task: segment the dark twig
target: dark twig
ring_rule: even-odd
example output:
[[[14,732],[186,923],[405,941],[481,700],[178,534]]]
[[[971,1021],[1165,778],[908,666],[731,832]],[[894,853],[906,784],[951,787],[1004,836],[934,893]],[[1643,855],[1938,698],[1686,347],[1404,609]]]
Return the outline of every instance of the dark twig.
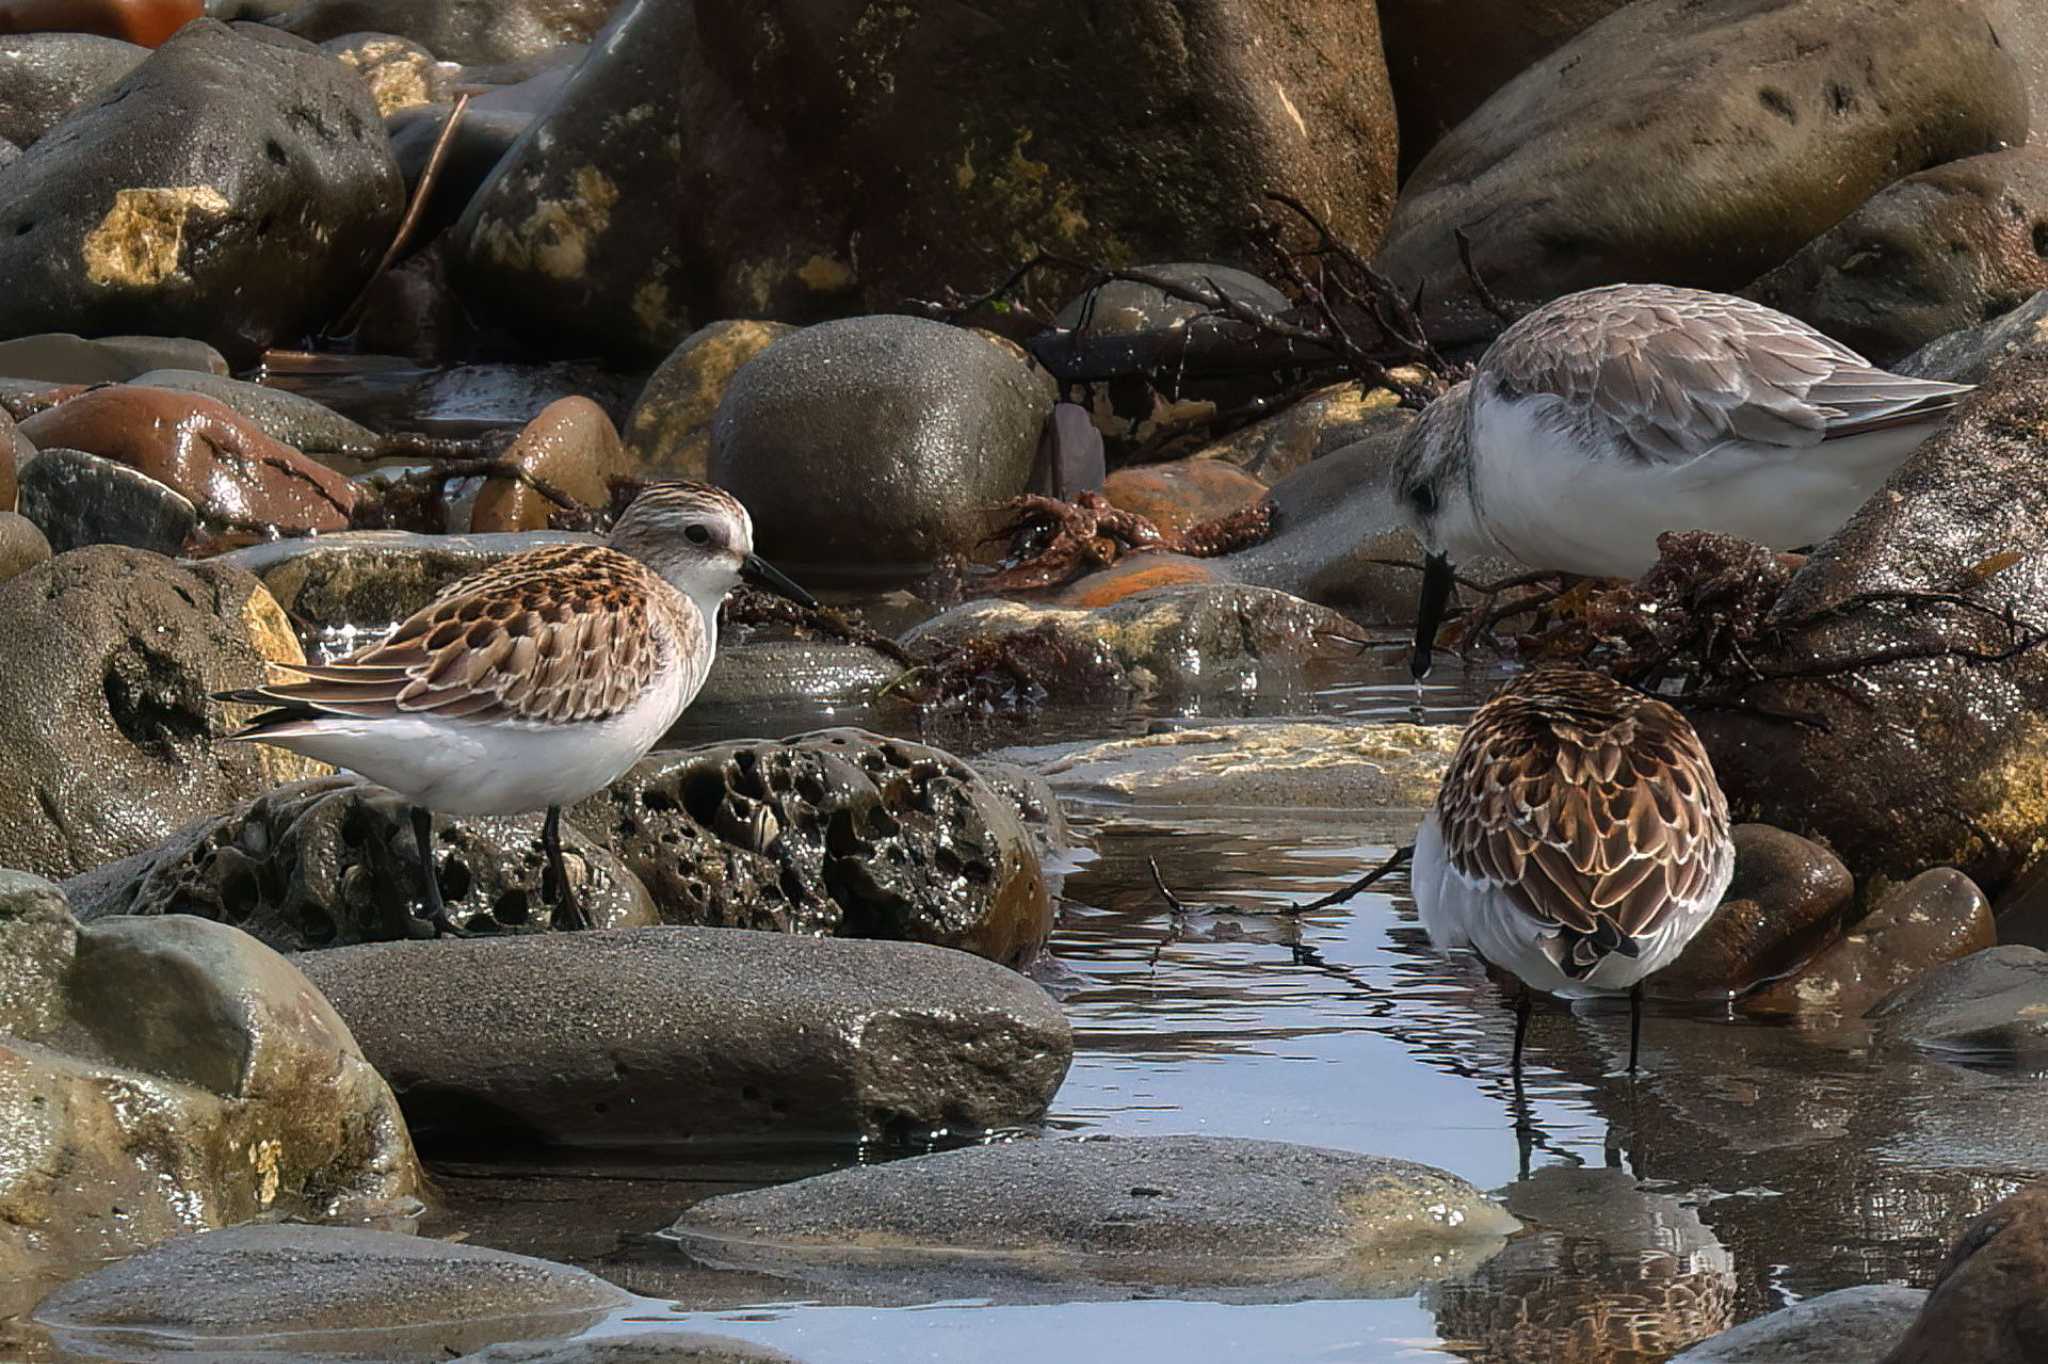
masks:
[[[1414,845],[1410,844],[1398,849],[1376,869],[1342,889],[1310,902],[1279,911],[1284,914],[1296,916],[1316,912],[1342,904],[1372,886],[1385,876],[1409,862],[1414,854]]]
[[[1503,323],[1511,325],[1518,319],[1493,292],[1476,267],[1473,260],[1471,238],[1462,226],[1453,232],[1462,266],[1477,298],[1484,307]]]
[[[343,336],[351,334],[377,283],[398,259],[413,236],[438,180],[456,129],[462,120],[472,96],[466,91],[459,95],[440,133],[422,170],[406,212],[383,256],[358,295],[337,320],[329,334]]]

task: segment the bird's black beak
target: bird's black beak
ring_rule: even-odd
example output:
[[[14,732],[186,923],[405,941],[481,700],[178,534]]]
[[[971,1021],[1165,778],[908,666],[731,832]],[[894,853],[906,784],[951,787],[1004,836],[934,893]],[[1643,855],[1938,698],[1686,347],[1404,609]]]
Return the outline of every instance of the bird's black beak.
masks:
[[[815,598],[786,575],[756,555],[749,553],[742,558],[741,575],[743,579],[787,598],[807,608],[816,608],[820,605]]]
[[[1437,633],[1445,613],[1454,583],[1454,571],[1446,555],[1439,553],[1426,556],[1417,620],[1414,650],[1411,660],[1411,674],[1418,683],[1429,674],[1432,666],[1432,654]]]

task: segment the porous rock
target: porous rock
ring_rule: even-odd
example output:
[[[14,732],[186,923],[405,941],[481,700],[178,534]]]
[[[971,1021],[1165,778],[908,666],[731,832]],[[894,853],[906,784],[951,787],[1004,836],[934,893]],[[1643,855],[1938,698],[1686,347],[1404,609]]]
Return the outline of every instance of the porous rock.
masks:
[[[1283,1143],[1197,1135],[1026,1141],[970,1148],[826,1174],[775,1187],[709,1199],[686,1212],[669,1232],[693,1255],[710,1262],[827,1281],[861,1269],[898,1275],[914,1264],[924,1277],[971,1275],[993,1264],[1013,1279],[1145,1286],[1156,1293],[1241,1294],[1304,1281],[1332,1281],[1379,1296],[1397,1295],[1485,1259],[1519,1223],[1469,1184],[1443,1171],[1412,1162]]]
[[[426,1186],[392,1095],[325,1000],[292,965],[235,929],[183,917],[77,926],[56,887],[21,872],[0,874],[0,1105],[10,1155],[0,1176],[0,1281],[17,1284],[130,1254],[161,1241],[266,1215],[339,1216],[415,1198]]]
[[[102,546],[71,551],[0,583],[0,651],[13,662],[0,679],[0,750],[10,755],[0,778],[0,860],[49,876],[66,876],[157,845],[183,824],[275,785],[325,770],[315,763],[268,747],[216,745],[210,737],[246,713],[208,700],[216,692],[266,682],[266,660],[305,661],[288,621],[253,576],[215,563],[179,565],[147,552]]]
[[[1884,365],[1931,341],[2005,315],[2048,285],[2048,146],[2030,145],[1952,161],[1892,183],[1744,291],[1744,295],[1796,316]]]
[[[1616,10],[1511,80],[1433,147],[1407,180],[1376,263],[1408,295],[1422,289],[1422,321],[1439,347],[1489,340],[1506,325],[1480,298],[1460,258],[1457,232],[1468,234],[1473,268],[1512,314],[1583,287],[1645,279],[1733,292],[1773,267],[1905,173],[2025,141],[2028,98],[2018,67],[1978,8],[1945,0],[1735,0],[1706,6],[1691,0],[1643,0]]]
[[[83,920],[125,915],[193,915],[237,926],[278,951],[292,951],[421,936],[431,931],[414,916],[424,916],[410,806],[394,793],[350,775],[337,775],[280,786],[222,815],[193,822],[157,847],[88,872],[67,882],[67,892]],[[555,927],[555,891],[540,844],[541,814],[435,820],[435,861],[445,903],[458,925],[470,932],[529,933]],[[562,830],[565,868],[593,923],[603,927],[651,924],[657,920],[645,887],[614,857],[570,825]]]
[[[877,315],[822,324],[786,337],[741,367],[725,390],[714,419],[710,479],[738,496],[754,517],[760,551],[789,569],[865,577],[918,575],[941,555],[969,551],[988,534],[988,511],[1025,490],[1053,396],[1049,385],[1016,356],[966,331],[921,319]]]
[[[709,929],[663,927],[578,934],[366,945],[307,955],[303,964],[395,1087],[419,1140],[450,1147],[515,1143],[659,1147],[708,1139],[892,1137],[1007,1126],[1039,1118],[1067,1069],[1073,1044],[1064,1015],[1039,987],[1012,971],[964,954],[910,943],[844,941]],[[624,1011],[603,1001],[632,999]]]
[[[44,136],[0,180],[0,315],[0,331],[159,332],[202,338],[243,364],[279,340],[292,342],[336,316],[365,281],[395,230],[403,205],[402,182],[367,87],[334,59],[281,35],[262,37],[203,18],[188,25],[103,95]]]
[[[750,740],[651,754],[604,791],[569,809],[566,818],[612,850],[646,885],[665,922],[921,941],[961,949],[999,961],[1018,962],[1036,953],[1050,928],[1050,908],[1034,842],[1011,806],[959,759],[934,747],[850,729],[833,729],[777,741]]]

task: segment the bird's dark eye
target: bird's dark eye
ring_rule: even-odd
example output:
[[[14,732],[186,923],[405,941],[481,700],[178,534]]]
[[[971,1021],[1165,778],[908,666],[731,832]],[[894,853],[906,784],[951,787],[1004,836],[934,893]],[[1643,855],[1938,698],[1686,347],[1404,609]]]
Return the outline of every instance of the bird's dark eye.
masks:
[[[1418,484],[1409,490],[1409,499],[1418,513],[1425,516],[1433,515],[1437,511],[1438,501],[1434,488],[1427,484]]]
[[[707,526],[698,523],[689,525],[684,532],[685,538],[693,544],[702,545],[708,544],[711,539],[711,534]]]

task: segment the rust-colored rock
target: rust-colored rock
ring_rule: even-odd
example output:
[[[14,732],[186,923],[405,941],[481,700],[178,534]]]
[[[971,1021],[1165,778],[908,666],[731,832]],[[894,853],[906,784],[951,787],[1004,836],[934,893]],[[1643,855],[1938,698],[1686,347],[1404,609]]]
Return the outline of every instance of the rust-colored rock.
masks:
[[[1213,561],[1168,552],[1149,552],[1129,556],[1109,568],[1079,580],[1053,598],[1052,606],[1088,608],[1112,605],[1134,595],[1157,588],[1205,584],[1222,584],[1231,580]]]
[[[2048,1356],[2048,1182],[2037,1182],[1990,1208],[1963,1229],[1917,1321],[1880,1364],[2036,1364]]]
[[[1997,940],[1989,904],[1974,882],[1954,868],[1935,868],[1892,890],[1865,919],[1791,977],[1744,1001],[1745,1011],[1761,1014],[1826,1013],[1853,1019],[1930,967],[1994,946]]]
[[[83,32],[120,39],[147,47],[156,47],[204,12],[203,0],[0,0],[0,33],[23,33],[49,31]]]
[[[572,395],[549,404],[524,429],[502,458],[548,489],[587,507],[604,507],[610,502],[613,480],[628,478],[635,471],[617,432],[605,410],[588,398]],[[558,504],[533,483],[506,476],[487,479],[470,515],[469,528],[472,532],[547,530]]]
[[[1115,507],[1146,517],[1168,532],[1182,532],[1204,521],[1215,519],[1259,500],[1267,492],[1264,482],[1223,461],[1202,459],[1123,469],[1107,477],[1101,492]]]
[[[348,528],[358,492],[346,478],[297,450],[267,436],[249,420],[221,402],[193,393],[121,384],[84,392],[28,419],[20,428],[39,448],[73,448],[127,465],[169,486],[191,501],[207,521],[228,528],[274,529],[289,535]]]
[[[1667,999],[1726,998],[1789,969],[1817,949],[1850,902],[1854,888],[1848,868],[1828,850],[1804,838],[1764,824],[1740,824],[1731,831],[1736,850],[1736,871],[1720,908],[1674,963],[1647,982],[1648,992]]]

